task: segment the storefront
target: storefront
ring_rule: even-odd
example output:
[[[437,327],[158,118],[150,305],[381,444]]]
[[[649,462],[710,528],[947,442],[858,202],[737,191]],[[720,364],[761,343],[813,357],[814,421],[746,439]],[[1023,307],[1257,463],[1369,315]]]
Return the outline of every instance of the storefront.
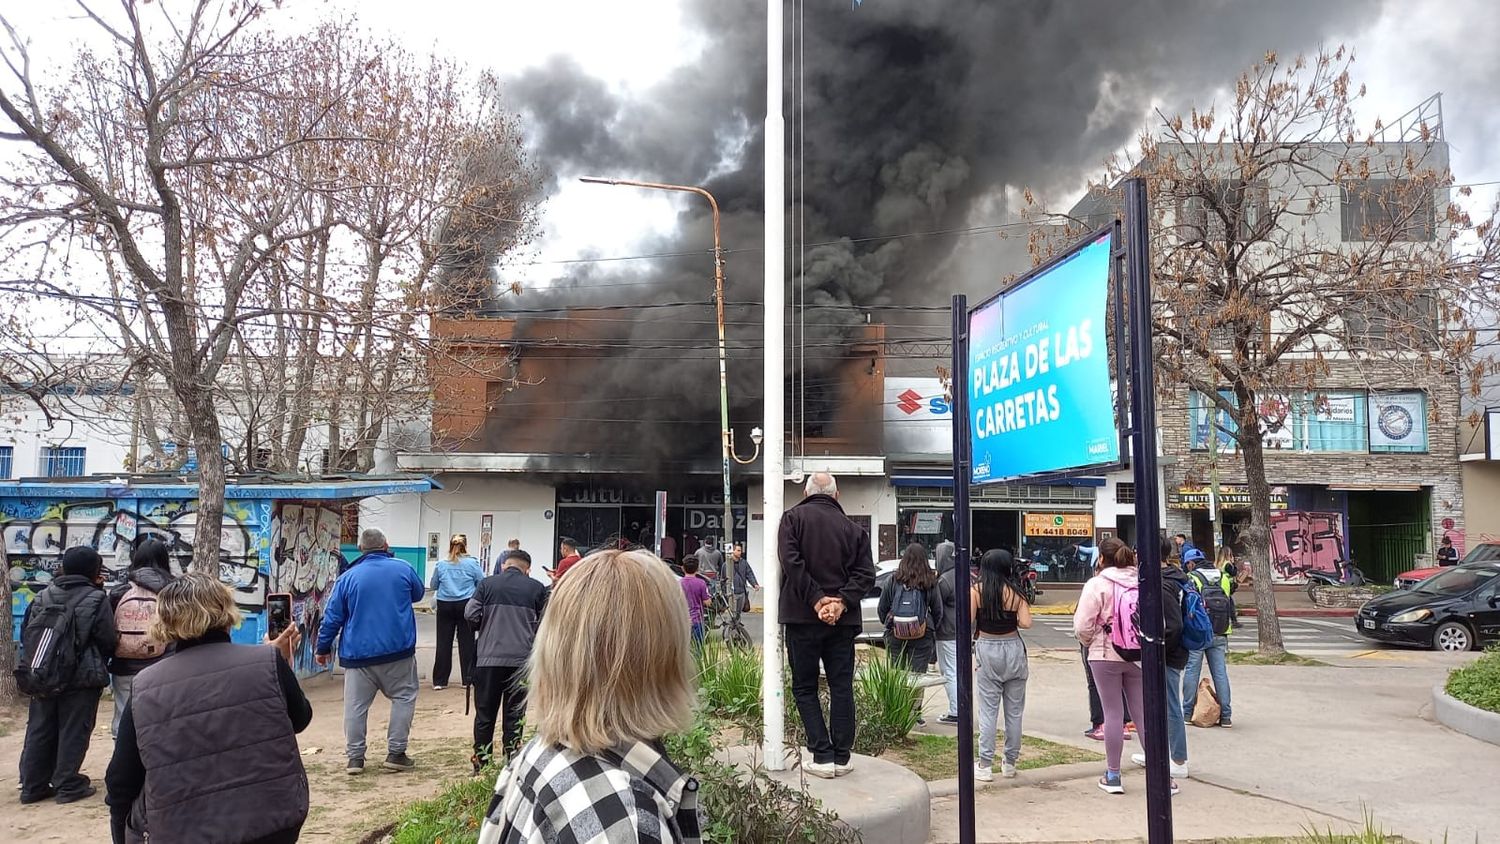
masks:
[[[657,490],[630,485],[615,477],[558,485],[556,497],[558,536],[574,538],[584,550],[624,542],[654,548],[655,503]],[[665,530],[662,554],[666,559],[678,559],[697,550],[705,538],[712,537],[717,541],[724,537],[724,507],[722,490],[698,481],[666,486]],[[747,540],[746,486],[737,484],[732,490],[733,540],[742,543]]]

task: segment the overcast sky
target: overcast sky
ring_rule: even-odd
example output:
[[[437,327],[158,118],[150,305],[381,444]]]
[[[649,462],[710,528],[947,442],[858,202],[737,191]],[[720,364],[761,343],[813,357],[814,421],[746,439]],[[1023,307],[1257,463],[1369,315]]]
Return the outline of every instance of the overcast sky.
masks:
[[[479,12],[468,0],[423,0],[418,15],[408,0],[336,0],[332,5],[354,13],[373,29],[392,32],[416,48],[437,49],[509,77],[561,53],[572,57],[589,73],[615,88],[645,91],[677,67],[702,62],[706,40],[684,26],[679,0],[556,0],[540,3],[496,3]],[[1456,180],[1461,183],[1500,182],[1500,95],[1497,91],[1500,63],[1500,4],[1490,0],[1392,0],[1367,3],[1368,15],[1347,20],[1326,42],[1350,44],[1356,51],[1355,73],[1371,92],[1360,114],[1391,120],[1434,93],[1442,92],[1446,133]],[[538,259],[547,261],[587,254],[627,254],[645,235],[672,231],[678,200],[661,195],[565,183],[547,205],[546,230]],[[1476,209],[1486,207],[1496,195],[1495,185],[1483,185],[1469,203]],[[672,180],[672,173],[624,173],[604,175]],[[538,278],[564,271],[555,266],[538,267]],[[909,4],[915,0],[867,0],[866,4]],[[1066,205],[1071,196],[1050,197],[1054,204]],[[1284,45],[1268,44],[1255,47],[1286,50]]]

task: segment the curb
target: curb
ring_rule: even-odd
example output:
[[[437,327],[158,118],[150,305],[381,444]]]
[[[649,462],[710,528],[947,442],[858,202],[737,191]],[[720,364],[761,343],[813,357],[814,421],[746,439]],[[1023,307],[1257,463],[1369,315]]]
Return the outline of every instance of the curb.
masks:
[[[1473,706],[1448,695],[1445,690],[1445,684],[1438,684],[1432,688],[1433,714],[1438,722],[1456,731],[1485,742],[1500,746],[1500,713],[1493,713]]]
[[[1020,771],[1017,777],[1009,780],[998,777],[990,783],[975,781],[975,792],[1046,784],[1099,776],[1101,762],[1082,762]],[[927,782],[930,795],[933,799],[956,796],[958,792],[958,778],[935,780]]]
[[[1355,608],[1287,608],[1278,610],[1276,614],[1278,618],[1354,618],[1359,611]],[[1239,614],[1243,617],[1258,617],[1258,611],[1253,608],[1242,608]]]

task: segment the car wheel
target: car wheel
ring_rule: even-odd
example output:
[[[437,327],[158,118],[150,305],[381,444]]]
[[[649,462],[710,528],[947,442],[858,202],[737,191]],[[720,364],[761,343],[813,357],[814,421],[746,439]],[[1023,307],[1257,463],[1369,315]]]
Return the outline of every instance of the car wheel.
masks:
[[[1433,640],[1433,647],[1437,650],[1448,652],[1462,652],[1471,650],[1473,646],[1473,637],[1469,629],[1463,624],[1456,622],[1448,622],[1439,626],[1434,633]]]

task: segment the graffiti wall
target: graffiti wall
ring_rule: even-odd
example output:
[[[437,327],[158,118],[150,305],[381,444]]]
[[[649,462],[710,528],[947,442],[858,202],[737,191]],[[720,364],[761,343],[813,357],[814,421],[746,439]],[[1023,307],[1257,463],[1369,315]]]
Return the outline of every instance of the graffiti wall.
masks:
[[[1338,575],[1345,560],[1342,514],[1338,513],[1291,511],[1271,512],[1270,519],[1272,569],[1277,582],[1298,583],[1305,582],[1307,571],[1320,571]]]
[[[332,507],[275,502],[269,499],[232,499],[225,502],[224,526],[218,554],[220,578],[232,589],[244,619],[232,635],[235,642],[259,643],[265,635],[265,596],[272,591],[291,592],[303,638],[301,652],[295,655],[294,666],[303,677],[319,671],[311,656],[322,605],[338,573],[340,511]],[[63,549],[86,544],[99,550],[105,561],[106,589],[125,582],[131,549],[140,538],[155,537],[169,545],[174,575],[183,573],[190,566],[195,547],[198,502],[192,499],[119,498],[110,500],[0,497],[0,529],[12,592],[13,634],[32,598],[59,573]]]
[[[270,591],[274,593],[291,593],[293,601],[293,617],[302,634],[302,643],[292,666],[300,673],[309,674],[319,670],[313,659],[313,651],[325,601],[339,572],[342,513],[336,508],[308,503],[281,502],[275,508],[271,523],[272,576]]]

